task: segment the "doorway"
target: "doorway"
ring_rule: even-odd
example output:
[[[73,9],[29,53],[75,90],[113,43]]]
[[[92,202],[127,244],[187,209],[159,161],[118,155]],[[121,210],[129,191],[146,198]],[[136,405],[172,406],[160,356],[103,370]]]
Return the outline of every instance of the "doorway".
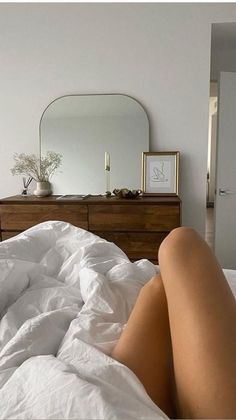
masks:
[[[207,184],[206,207],[205,239],[211,248],[214,250],[215,235],[215,205],[216,183],[216,145],[217,139],[218,95],[220,72],[236,72],[236,22],[228,22],[226,23],[220,23],[212,24],[211,33],[211,56],[210,79],[209,106],[209,119],[208,142],[208,156],[206,180]]]
[[[205,239],[209,246],[213,249],[214,247],[214,217],[215,195],[216,182],[215,178],[216,172],[216,149],[217,129],[218,89],[218,84],[215,80],[210,83],[209,117],[208,136],[208,148],[207,171],[207,184],[206,207],[206,218],[205,235]]]

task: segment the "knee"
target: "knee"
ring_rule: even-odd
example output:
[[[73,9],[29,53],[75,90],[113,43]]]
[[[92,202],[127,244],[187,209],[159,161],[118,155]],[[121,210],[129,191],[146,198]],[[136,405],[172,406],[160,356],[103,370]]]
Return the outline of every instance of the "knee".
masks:
[[[158,274],[154,276],[141,288],[140,294],[145,294],[150,296],[153,298],[157,296],[160,302],[164,299],[165,299],[165,295],[164,288],[161,276],[162,275]]]
[[[157,291],[163,286],[160,274],[157,274],[154,276],[149,280],[147,282],[142,288],[141,291],[148,290],[150,291],[150,293],[154,292],[156,289]]]
[[[181,253],[184,255],[192,248],[193,244],[200,240],[200,236],[198,234],[194,229],[187,227],[180,227],[172,230],[169,234],[163,241],[160,246],[158,254],[158,259],[159,261],[167,256],[169,257],[177,254],[180,255]]]

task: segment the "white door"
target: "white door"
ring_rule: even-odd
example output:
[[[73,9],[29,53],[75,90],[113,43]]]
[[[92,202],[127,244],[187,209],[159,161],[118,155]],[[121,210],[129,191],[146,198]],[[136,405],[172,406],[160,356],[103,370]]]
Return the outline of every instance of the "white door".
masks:
[[[236,269],[236,73],[221,72],[220,76],[219,95],[218,120],[217,162],[216,167],[216,186],[215,209],[215,254],[223,268]]]

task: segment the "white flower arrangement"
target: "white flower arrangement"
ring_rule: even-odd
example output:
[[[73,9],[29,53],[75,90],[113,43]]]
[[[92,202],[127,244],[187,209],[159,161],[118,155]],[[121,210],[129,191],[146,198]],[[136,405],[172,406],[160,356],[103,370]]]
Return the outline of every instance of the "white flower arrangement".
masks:
[[[32,178],[37,182],[44,181],[49,181],[52,176],[56,170],[61,164],[62,159],[62,155],[52,151],[48,151],[44,157],[39,158],[34,154],[30,154],[28,155],[24,153],[17,154],[19,153],[14,154],[15,165],[11,170],[12,175],[24,175],[28,176]]]

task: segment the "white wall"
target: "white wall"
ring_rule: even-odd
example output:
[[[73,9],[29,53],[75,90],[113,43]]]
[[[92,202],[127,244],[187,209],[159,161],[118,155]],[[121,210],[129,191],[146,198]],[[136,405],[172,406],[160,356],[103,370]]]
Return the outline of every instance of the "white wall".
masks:
[[[140,100],[149,114],[151,126],[151,150],[179,150],[181,154],[180,194],[183,201],[183,224],[192,226],[203,233],[205,226],[205,213],[209,88],[211,23],[230,21],[236,20],[236,5],[220,3],[216,4],[136,3],[95,4],[87,3],[44,3],[28,4],[0,3],[0,162],[1,172],[0,197],[14,195],[20,191],[21,182],[18,177],[12,177],[9,170],[13,163],[12,156],[14,152],[38,152],[38,126],[40,117],[47,104],[53,99],[61,95],[73,93],[126,93]]]

